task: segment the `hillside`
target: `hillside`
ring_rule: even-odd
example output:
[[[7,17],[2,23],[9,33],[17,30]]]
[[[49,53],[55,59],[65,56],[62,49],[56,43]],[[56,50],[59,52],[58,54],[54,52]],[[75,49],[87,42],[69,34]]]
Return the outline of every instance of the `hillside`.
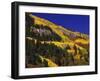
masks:
[[[75,32],[58,25],[54,23],[43,18],[41,18],[31,14],[32,13],[26,13],[26,66],[27,68],[34,67],[49,67],[66,66],[84,65],[88,65],[89,63],[89,36],[85,34],[79,32]]]

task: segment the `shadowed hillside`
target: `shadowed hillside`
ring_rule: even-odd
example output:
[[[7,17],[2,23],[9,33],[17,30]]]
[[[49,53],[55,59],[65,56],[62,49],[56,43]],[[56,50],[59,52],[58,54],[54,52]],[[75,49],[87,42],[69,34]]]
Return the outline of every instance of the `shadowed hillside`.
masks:
[[[84,65],[88,65],[89,63],[89,36],[87,34],[83,34],[79,32],[75,32],[65,28],[43,18],[41,18],[31,14],[32,13],[28,13],[24,14],[26,15],[26,68],[43,67],[50,67],[65,66],[69,66]]]

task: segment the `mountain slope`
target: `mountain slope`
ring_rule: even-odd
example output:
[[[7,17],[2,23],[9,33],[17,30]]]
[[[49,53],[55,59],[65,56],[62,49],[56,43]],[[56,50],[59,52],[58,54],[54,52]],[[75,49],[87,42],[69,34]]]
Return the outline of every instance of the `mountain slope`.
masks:
[[[40,24],[50,28],[53,29],[51,30],[57,33],[55,34],[58,34],[62,39],[63,40],[67,41],[65,40],[68,39],[68,36],[71,40],[70,36],[72,35],[74,38],[78,38],[89,39],[88,35],[77,32],[73,32],[67,29],[66,29],[63,27],[53,23],[45,19],[35,16],[31,14],[30,13],[30,17],[34,19],[34,23],[36,24]]]
[[[81,65],[85,65],[89,64],[89,36],[85,34],[79,32],[75,32],[67,29],[43,18],[41,18],[31,14],[32,13],[27,13],[26,16],[26,48],[27,52],[26,54],[28,62],[29,63],[25,66],[29,67],[31,66],[27,66],[29,64],[38,65],[38,67],[46,67],[46,66],[51,67],[53,67],[53,65],[57,67],[58,66],[68,66]],[[43,61],[38,61],[39,57],[40,57],[44,58],[47,63],[47,65],[45,66],[45,65]],[[34,58],[36,54],[37,56],[33,62],[33,60]],[[29,62],[29,58],[32,61],[30,62]],[[32,56],[33,58],[31,58]],[[50,65],[51,63],[51,66]]]

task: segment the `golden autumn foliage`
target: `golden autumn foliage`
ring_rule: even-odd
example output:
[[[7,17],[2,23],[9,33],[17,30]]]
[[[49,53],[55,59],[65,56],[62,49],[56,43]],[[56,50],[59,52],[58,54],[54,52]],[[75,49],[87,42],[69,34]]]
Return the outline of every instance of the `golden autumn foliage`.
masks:
[[[47,63],[48,65],[46,66],[51,67],[57,67],[57,64],[56,64],[49,59],[43,57],[39,55],[39,56],[42,61],[43,64],[44,60],[48,62]]]
[[[34,21],[32,24],[33,28],[34,28],[34,27],[38,29],[38,31],[34,31],[37,33],[33,33],[33,32],[30,27],[30,30],[32,31],[29,31],[31,35],[26,37],[26,49],[27,54],[25,55],[27,55],[26,59],[27,57],[28,63],[25,65],[28,67],[50,67],[67,66],[84,65],[88,65],[89,63],[89,36],[85,34],[83,34],[79,32],[74,32],[70,30],[66,29],[63,27],[53,23],[47,20],[36,16],[31,14],[29,14],[29,18],[30,17],[35,20]],[[46,33],[43,33],[43,37],[40,32],[38,32],[40,27],[40,29],[45,29],[45,30],[50,32],[51,36],[46,36],[45,37]],[[57,36],[61,39],[62,40],[58,40]],[[33,56],[32,58],[30,57]],[[44,37],[44,41],[43,39]]]
[[[89,44],[89,40],[81,39],[79,39],[79,38],[75,40],[75,43],[80,43],[85,44]]]

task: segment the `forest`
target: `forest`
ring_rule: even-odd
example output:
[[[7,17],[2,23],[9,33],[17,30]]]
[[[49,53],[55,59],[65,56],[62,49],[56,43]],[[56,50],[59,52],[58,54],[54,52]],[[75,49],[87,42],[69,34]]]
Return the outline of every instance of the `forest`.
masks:
[[[51,22],[41,18],[34,16],[30,15],[30,13],[26,13],[26,28],[25,43],[26,57],[25,64],[26,68],[44,67],[50,67],[67,66],[72,66],[85,65],[89,65],[89,39],[87,35],[81,33],[77,33],[58,26],[59,25],[52,24]],[[36,21],[40,22],[40,23],[40,24],[35,22]],[[41,21],[45,21],[46,22],[44,26],[45,23]],[[49,23],[50,25],[47,24]]]

